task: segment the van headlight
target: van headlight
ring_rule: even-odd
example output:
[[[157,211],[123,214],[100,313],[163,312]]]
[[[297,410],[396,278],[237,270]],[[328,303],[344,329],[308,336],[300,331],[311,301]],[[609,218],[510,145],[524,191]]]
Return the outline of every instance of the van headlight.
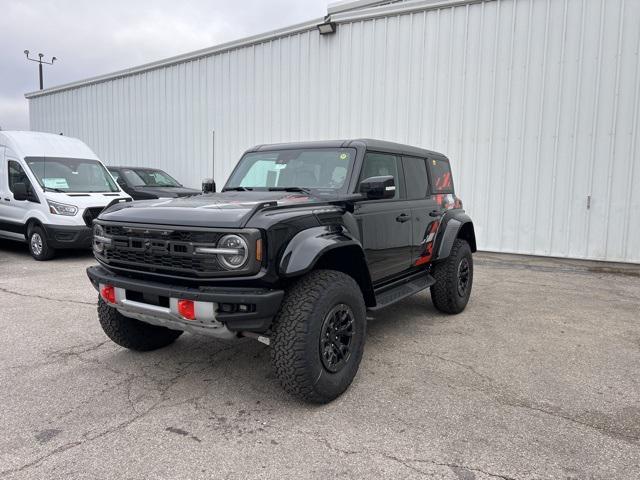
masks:
[[[218,243],[217,247],[219,252],[218,257],[219,262],[227,269],[233,270],[238,269],[245,265],[249,254],[247,242],[240,235],[230,234],[222,237]]]
[[[58,215],[70,216],[74,216],[78,211],[78,207],[72,205],[64,204],[56,202],[50,200],[46,200],[49,206],[50,213]]]

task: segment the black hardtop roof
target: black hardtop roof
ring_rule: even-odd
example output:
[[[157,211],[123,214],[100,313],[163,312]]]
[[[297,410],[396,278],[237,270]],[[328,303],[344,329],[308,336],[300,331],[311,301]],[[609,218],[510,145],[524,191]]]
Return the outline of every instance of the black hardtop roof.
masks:
[[[448,161],[447,157],[441,153],[413,146],[380,140],[362,138],[364,139],[330,140],[271,144],[259,145],[255,146],[247,150],[247,152],[267,151],[287,149],[320,148],[342,148],[362,146],[369,150],[423,157],[434,157]]]

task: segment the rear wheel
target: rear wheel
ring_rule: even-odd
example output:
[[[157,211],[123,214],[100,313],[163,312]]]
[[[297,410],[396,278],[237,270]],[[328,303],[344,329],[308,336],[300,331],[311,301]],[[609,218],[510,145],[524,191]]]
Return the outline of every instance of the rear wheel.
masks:
[[[39,261],[44,261],[53,258],[55,254],[55,249],[49,246],[44,230],[39,226],[34,226],[29,229],[27,241],[28,241],[29,250],[33,258]]]
[[[286,391],[306,401],[317,403],[327,403],[339,396],[348,388],[356,374],[363,354],[366,330],[366,307],[361,291],[353,278],[341,272],[329,270],[318,270],[309,273],[288,289],[273,326],[271,358],[275,372]]]
[[[461,239],[455,239],[449,256],[444,260],[433,265],[432,274],[436,282],[431,288],[431,295],[434,306],[439,310],[445,313],[456,314],[464,310],[470,298],[473,280],[473,264],[472,253],[468,243]]]
[[[106,335],[115,343],[121,346],[132,350],[141,351],[149,351],[158,349],[166,346],[174,342],[183,332],[149,324],[124,316],[116,309],[110,306],[99,296],[98,305],[98,315],[101,326]]]

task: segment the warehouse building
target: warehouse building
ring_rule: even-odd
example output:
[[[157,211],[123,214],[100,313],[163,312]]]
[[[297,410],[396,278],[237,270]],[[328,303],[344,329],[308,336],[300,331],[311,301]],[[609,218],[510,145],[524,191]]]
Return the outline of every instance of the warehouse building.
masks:
[[[483,250],[640,263],[640,166],[639,155],[640,71],[640,2],[636,0],[414,0],[400,2],[357,0],[330,5],[327,19],[316,19],[303,24],[141,66],[28,94],[31,129],[79,137],[91,146],[106,163],[157,166],[177,175],[189,186],[198,186],[203,177],[213,177],[222,185],[244,149],[256,144],[319,139],[370,137],[406,143],[444,152],[451,158],[458,192],[475,222],[479,248]]]

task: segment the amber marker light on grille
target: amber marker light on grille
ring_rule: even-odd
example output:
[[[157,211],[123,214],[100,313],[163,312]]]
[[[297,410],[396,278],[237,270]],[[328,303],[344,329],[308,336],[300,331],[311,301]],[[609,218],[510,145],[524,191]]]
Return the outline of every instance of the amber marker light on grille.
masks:
[[[263,244],[262,239],[258,239],[257,241],[256,239],[256,260],[260,262],[263,260]]]

